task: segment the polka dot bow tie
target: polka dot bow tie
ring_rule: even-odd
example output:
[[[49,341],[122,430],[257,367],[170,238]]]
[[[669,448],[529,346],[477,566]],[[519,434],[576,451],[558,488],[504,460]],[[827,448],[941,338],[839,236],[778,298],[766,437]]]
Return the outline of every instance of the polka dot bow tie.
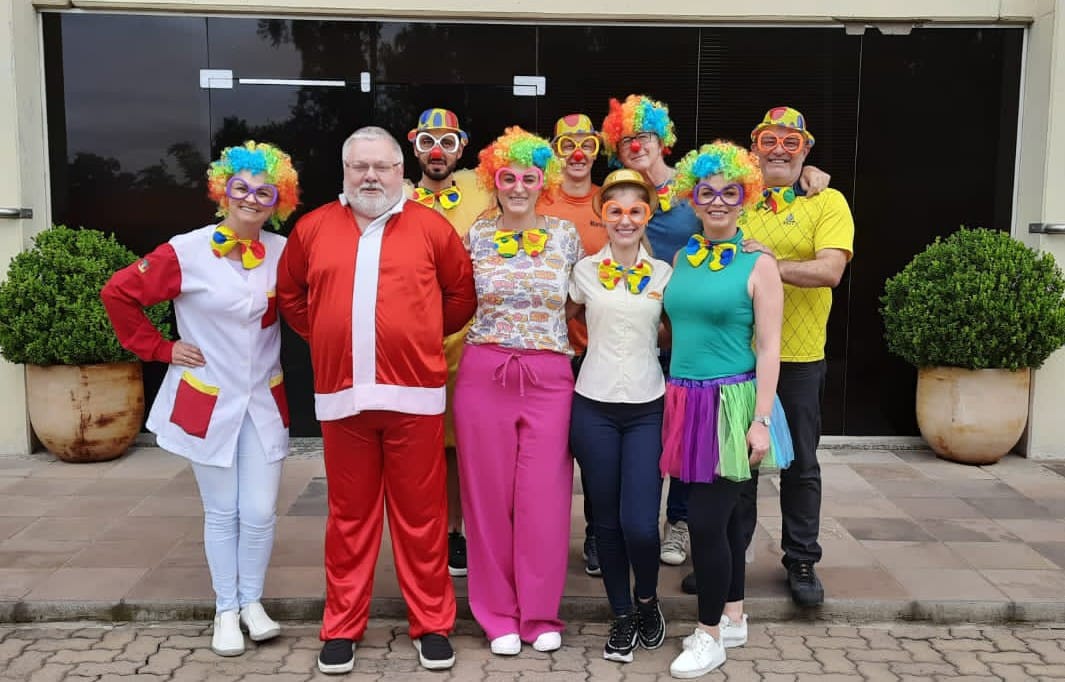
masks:
[[[650,281],[652,273],[652,266],[646,260],[642,260],[634,266],[626,267],[607,257],[598,264],[598,278],[603,287],[612,291],[624,277],[627,290],[633,294],[640,294]]]
[[[530,256],[535,257],[541,255],[546,245],[548,237],[548,230],[541,228],[523,230],[521,231],[498,230],[494,233],[493,240],[498,253],[502,258],[513,258],[522,248]]]
[[[266,254],[265,247],[260,240],[238,238],[230,228],[223,225],[216,228],[211,238],[211,248],[214,255],[220,258],[224,257],[235,247],[239,246],[241,250],[241,261],[245,269],[252,269],[262,264]]]
[[[715,271],[722,270],[734,260],[738,248],[736,244],[731,242],[725,242],[715,243],[708,240],[701,234],[696,234],[691,236],[685,248],[686,258],[693,267],[698,267],[705,261],[709,260],[709,269]]]
[[[457,186],[453,185],[435,192],[419,186],[414,187],[413,199],[417,202],[427,207],[432,208],[435,203],[439,202],[440,206],[446,210],[454,208],[460,204],[462,197],[461,193]]]

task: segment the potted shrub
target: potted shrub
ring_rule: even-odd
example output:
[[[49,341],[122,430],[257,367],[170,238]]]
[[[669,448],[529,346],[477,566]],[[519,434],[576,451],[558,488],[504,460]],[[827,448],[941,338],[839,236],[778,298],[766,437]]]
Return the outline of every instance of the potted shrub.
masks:
[[[940,457],[966,463],[983,464],[995,462],[1015,445],[1027,424],[1031,368],[1037,368],[1065,342],[1065,281],[1051,254],[1039,253],[1001,231],[963,228],[945,239],[937,239],[886,283],[880,302],[888,349],[918,368],[917,420],[923,438]]]
[[[12,259],[5,281],[0,286],[0,354],[10,362],[26,365],[28,409],[33,430],[47,449],[66,461],[102,461],[121,456],[139,431],[143,421],[144,395],[140,361],[119,345],[98,295],[111,274],[135,261],[137,255],[100,231],[55,226],[36,235],[33,247]],[[167,334],[170,330],[164,322],[169,304],[161,304],[148,310],[149,319]]]

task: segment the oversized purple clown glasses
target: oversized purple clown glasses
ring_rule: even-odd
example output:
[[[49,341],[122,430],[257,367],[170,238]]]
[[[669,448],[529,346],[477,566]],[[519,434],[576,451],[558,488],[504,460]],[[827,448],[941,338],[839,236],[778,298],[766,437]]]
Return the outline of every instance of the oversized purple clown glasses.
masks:
[[[265,184],[253,186],[242,178],[233,175],[226,184],[225,192],[228,197],[236,201],[241,201],[250,196],[255,203],[265,207],[272,207],[278,202],[279,193],[277,186],[272,184]]]
[[[697,205],[703,206],[711,203],[718,197],[724,205],[734,207],[743,203],[745,196],[744,188],[740,185],[735,183],[728,184],[719,190],[716,189],[706,182],[699,182],[692,191],[692,201]]]

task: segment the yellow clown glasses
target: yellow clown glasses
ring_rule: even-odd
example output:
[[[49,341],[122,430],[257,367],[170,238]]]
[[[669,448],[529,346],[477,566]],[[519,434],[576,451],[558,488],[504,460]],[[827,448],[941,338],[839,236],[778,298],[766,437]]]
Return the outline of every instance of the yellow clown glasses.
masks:
[[[556,150],[560,157],[570,157],[578,148],[586,155],[592,157],[596,156],[600,149],[600,142],[598,137],[593,134],[582,139],[577,139],[567,135],[563,135],[558,138],[556,142]]]
[[[764,154],[770,153],[776,149],[778,145],[787,153],[793,155],[798,153],[803,147],[806,141],[802,134],[795,132],[790,133],[780,136],[769,130],[763,130],[755,138],[756,146],[757,150]]]
[[[624,207],[618,201],[612,200],[605,202],[602,208],[602,218],[606,224],[615,224],[620,222],[623,218],[627,216],[632,224],[639,226],[645,225],[649,220],[652,214],[652,209],[646,202],[638,202],[628,207]]]

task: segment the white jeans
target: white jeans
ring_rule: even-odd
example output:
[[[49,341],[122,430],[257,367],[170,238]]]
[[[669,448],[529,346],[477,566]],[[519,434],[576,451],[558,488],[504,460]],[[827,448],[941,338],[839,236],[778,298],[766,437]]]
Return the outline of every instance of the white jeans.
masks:
[[[249,416],[245,415],[238,437],[236,454],[232,467],[219,467],[193,463],[192,467],[197,480],[204,508],[204,547],[216,597],[216,608],[218,612],[236,609],[261,598],[265,576],[272,550],[276,520],[276,502],[284,460],[268,463],[258,434]]]

